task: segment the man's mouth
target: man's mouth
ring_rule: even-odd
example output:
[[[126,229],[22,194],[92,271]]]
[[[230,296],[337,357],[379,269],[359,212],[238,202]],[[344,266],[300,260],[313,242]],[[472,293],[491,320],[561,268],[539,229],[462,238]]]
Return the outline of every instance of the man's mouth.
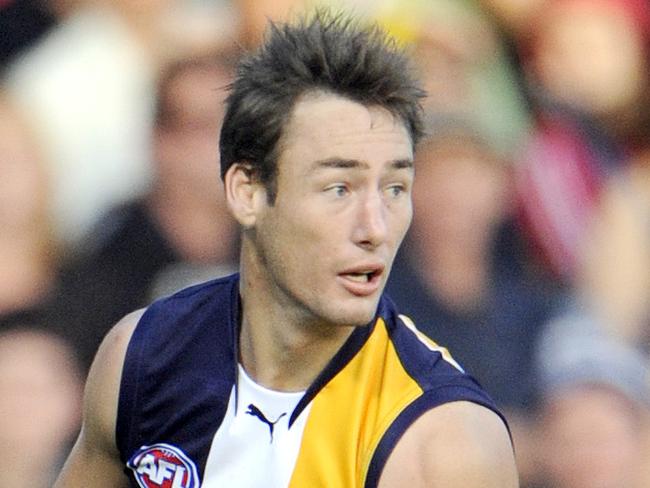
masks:
[[[345,276],[349,279],[353,281],[361,283],[365,283],[370,282],[374,274],[374,272],[367,272],[365,273],[350,273],[343,275]]]
[[[345,288],[355,295],[360,296],[370,295],[379,289],[382,274],[384,269],[383,266],[371,266],[371,267],[345,271],[339,275]]]

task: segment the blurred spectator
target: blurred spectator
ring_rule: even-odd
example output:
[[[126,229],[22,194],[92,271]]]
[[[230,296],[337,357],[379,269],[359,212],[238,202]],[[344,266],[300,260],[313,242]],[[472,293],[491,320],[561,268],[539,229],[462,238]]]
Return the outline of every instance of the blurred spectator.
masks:
[[[50,488],[72,445],[80,424],[80,417],[82,384],[77,365],[69,346],[57,336],[24,325],[23,327],[0,333],[0,448],[3,454],[0,458],[0,477],[3,486],[15,488]]]
[[[634,159],[632,164],[608,180],[587,230],[577,267],[574,291],[581,313],[593,316],[613,335],[635,347],[641,347],[646,353],[650,353],[650,235],[647,230],[650,219],[650,158],[641,156]]]
[[[520,148],[528,133],[530,123],[526,105],[512,67],[506,58],[498,33],[475,1],[441,0],[432,1],[420,0],[382,2],[376,13],[379,21],[401,40],[411,43],[423,77],[428,96],[425,101],[426,109],[433,112],[454,115],[462,113],[465,118],[470,119],[489,139],[494,150],[502,157],[511,158]]]
[[[586,232],[603,188],[611,174],[628,164],[630,155],[647,145],[650,126],[648,122],[649,104],[648,28],[650,20],[650,7],[644,0],[549,0],[537,16],[527,45],[519,47],[525,52],[525,65],[537,115],[537,127],[521,161],[518,182],[523,218],[546,263],[555,275],[566,282],[573,282]]]
[[[147,147],[155,66],[141,39],[116,8],[82,2],[37,44],[18,59],[8,69],[6,82],[9,90],[32,119],[44,142],[44,155],[52,173],[56,230],[67,246],[72,246],[86,233],[100,212],[109,205],[138,193],[147,182],[149,166]]]
[[[33,120],[44,142],[44,154],[53,176],[54,206],[57,232],[67,247],[72,249],[89,232],[98,217],[112,205],[140,195],[149,183],[151,167],[148,139],[152,124],[153,95],[159,68],[170,56],[188,55],[190,49],[206,50],[223,41],[223,36],[231,34],[233,30],[218,22],[222,10],[193,9],[191,14],[188,0],[74,0],[65,9],[57,25],[7,68],[6,81],[8,88]],[[216,19],[209,32],[200,22],[191,22],[198,16]],[[190,33],[181,29],[195,29]],[[175,23],[169,21],[173,14]]]
[[[540,469],[539,486],[545,488],[642,488],[648,486],[647,460],[650,453],[648,441],[650,410],[650,379],[647,361],[638,351],[608,335],[593,318],[575,312],[551,323],[541,342],[538,358],[543,395],[539,419],[538,465]]]
[[[650,8],[645,0],[550,0],[543,12],[537,17],[531,42],[529,66],[531,79],[543,93],[554,101],[591,117],[603,127],[607,133],[615,137],[620,137],[627,143],[630,137],[647,118],[648,86],[648,64],[647,60],[650,22]]]
[[[144,197],[114,208],[98,225],[91,239],[84,243],[84,252],[70,262],[62,273],[61,288],[55,307],[59,323],[65,322],[86,366],[88,366],[101,340],[110,327],[125,314],[148,303],[156,292],[170,292],[184,284],[228,272],[235,261],[236,228],[227,210],[219,179],[218,136],[222,115],[222,99],[230,79],[231,61],[226,53],[215,57],[180,61],[170,65],[162,75],[157,96],[156,126],[153,135],[154,176],[151,187]],[[172,277],[169,265],[174,265]]]
[[[423,142],[416,155],[417,176],[413,190],[414,220],[391,274],[387,288],[388,293],[425,334],[448,349],[457,361],[482,384],[508,416],[514,436],[519,465],[524,479],[534,460],[529,450],[529,414],[534,408],[537,394],[532,357],[539,332],[554,311],[556,296],[526,266],[526,253],[519,250],[516,230],[511,227],[510,170],[506,162],[497,157],[484,138],[470,126],[446,121],[431,128],[431,136]]]
[[[57,245],[53,235],[50,211],[50,197],[48,176],[42,163],[39,142],[23,115],[4,94],[0,92],[0,251],[0,330],[9,316],[25,313],[38,313],[48,298],[53,286],[58,262]]]
[[[615,167],[623,164],[624,155],[613,146],[604,134],[582,117],[570,116],[557,110],[548,110],[538,115],[536,128],[518,162],[516,176],[520,216],[532,244],[538,250],[538,262],[554,278],[568,284],[573,282],[579,257],[589,223],[593,216],[603,185]]]
[[[650,217],[650,161],[648,157],[648,70],[650,7],[646,2],[634,0],[605,0],[594,2],[579,0],[556,0],[541,16],[530,49],[530,67],[542,110],[541,122],[530,146],[519,176],[524,213],[540,248],[557,274],[573,285],[582,320],[589,317],[614,336],[648,352],[650,333],[650,238],[647,230]]]
[[[650,231],[650,151],[636,156],[629,166],[608,181],[588,231],[577,274],[576,287],[581,300],[603,323],[611,333],[632,344],[643,348],[650,355]]]

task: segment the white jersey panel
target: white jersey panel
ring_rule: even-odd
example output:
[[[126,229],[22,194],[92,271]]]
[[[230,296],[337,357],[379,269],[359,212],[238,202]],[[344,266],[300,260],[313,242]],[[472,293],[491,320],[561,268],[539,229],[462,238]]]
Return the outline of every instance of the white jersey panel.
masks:
[[[291,414],[305,392],[289,393],[269,390],[253,382],[239,365],[238,386],[233,386],[230,396],[227,411],[220,427],[213,438],[203,477],[202,488],[258,488],[262,486],[270,488],[285,488],[289,485],[298,455],[306,421],[309,415],[310,404],[303,410],[289,430],[288,424]]]

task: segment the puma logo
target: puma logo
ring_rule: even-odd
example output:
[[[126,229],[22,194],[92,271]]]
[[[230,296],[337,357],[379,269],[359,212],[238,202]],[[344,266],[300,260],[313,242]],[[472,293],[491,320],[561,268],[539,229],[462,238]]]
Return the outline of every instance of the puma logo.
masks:
[[[287,415],[286,412],[281,414],[275,421],[271,421],[267,419],[265,415],[253,404],[249,404],[248,409],[245,413],[252,416],[257,417],[259,420],[268,425],[270,433],[270,443],[274,442],[273,441],[273,435],[275,424],[277,424],[281,418]]]

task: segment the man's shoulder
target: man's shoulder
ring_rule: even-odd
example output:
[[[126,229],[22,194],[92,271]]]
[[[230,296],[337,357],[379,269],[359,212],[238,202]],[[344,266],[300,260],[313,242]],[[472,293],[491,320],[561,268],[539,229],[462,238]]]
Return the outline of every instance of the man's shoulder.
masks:
[[[160,359],[158,349],[171,353],[183,354],[181,348],[194,342],[200,343],[215,335],[225,338],[234,336],[239,313],[238,275],[236,274],[186,287],[165,297],[160,298],[148,306],[141,317],[131,339],[131,349],[138,350],[140,354],[152,354]],[[186,345],[186,341],[178,342],[180,336],[191,341]],[[176,341],[178,347],[170,346],[170,340]]]
[[[409,485],[415,488],[422,486],[430,486],[431,480],[438,480],[439,486],[460,487],[488,487],[501,488],[518,486],[513,450],[506,426],[494,412],[475,403],[460,401],[446,404],[426,412],[409,427],[395,447],[387,462],[378,487],[385,488],[404,485],[404,480],[409,480]]]
[[[408,432],[415,428],[417,432],[424,427],[415,427],[425,419],[430,419],[424,426],[433,429],[443,414],[451,416],[447,419],[461,422],[479,412],[479,416],[485,415],[496,420],[504,431],[508,432],[507,421],[491,397],[473,377],[465,372],[461,365],[456,362],[448,350],[435,342],[418,330],[414,323],[407,316],[401,315],[393,308],[385,320],[392,347],[399,360],[400,367],[418,386],[420,393],[404,410],[395,423],[394,431]]]

